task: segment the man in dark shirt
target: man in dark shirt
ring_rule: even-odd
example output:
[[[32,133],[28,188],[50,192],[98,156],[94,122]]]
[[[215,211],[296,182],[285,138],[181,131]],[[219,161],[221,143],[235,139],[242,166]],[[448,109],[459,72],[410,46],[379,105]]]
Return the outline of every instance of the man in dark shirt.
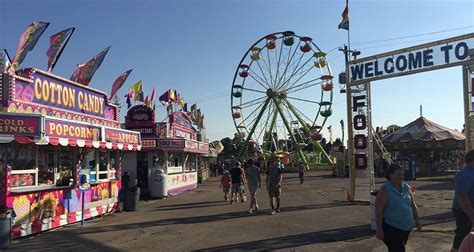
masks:
[[[232,193],[231,200],[230,204],[234,204],[234,201],[237,201],[237,194],[239,194],[242,201],[243,202],[244,201],[243,190],[243,185],[245,182],[245,178],[243,169],[241,167],[241,163],[237,161],[234,166],[230,171],[232,182]]]

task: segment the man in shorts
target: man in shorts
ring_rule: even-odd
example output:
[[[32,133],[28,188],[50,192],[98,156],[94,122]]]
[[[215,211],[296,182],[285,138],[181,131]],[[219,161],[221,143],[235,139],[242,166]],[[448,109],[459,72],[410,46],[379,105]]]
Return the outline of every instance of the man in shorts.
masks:
[[[260,170],[254,163],[252,159],[247,160],[247,168],[245,172],[248,186],[251,198],[250,205],[249,213],[252,214],[254,210],[257,211],[259,207],[258,206],[256,195],[258,188],[261,188],[261,185]]]
[[[266,184],[270,199],[270,205],[272,210],[269,214],[274,216],[275,212],[280,212],[280,201],[281,187],[282,175],[283,171],[280,166],[278,162],[276,162],[276,158],[271,158],[270,163],[267,168],[267,173]],[[274,198],[276,201],[276,207],[275,209],[274,202]]]
[[[241,167],[241,163],[237,161],[234,166],[230,171],[232,183],[232,192],[230,204],[234,204],[234,198],[236,202],[237,200],[237,195],[239,194],[242,201],[242,203],[244,198],[243,193],[243,185],[245,182],[244,172],[242,168]]]

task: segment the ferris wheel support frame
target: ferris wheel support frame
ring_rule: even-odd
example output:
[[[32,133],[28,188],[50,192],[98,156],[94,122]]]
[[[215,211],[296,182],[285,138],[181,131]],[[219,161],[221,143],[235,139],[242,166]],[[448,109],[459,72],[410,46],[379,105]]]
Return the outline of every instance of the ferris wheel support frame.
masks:
[[[264,138],[263,146],[264,144],[263,149],[271,149],[271,143],[272,145],[273,139],[273,129],[276,122],[276,121],[278,114],[277,110],[275,109],[272,116],[272,120],[270,124],[269,130],[267,131],[270,135],[269,144],[270,146],[267,146],[267,141],[266,143]],[[275,145],[276,148],[279,146]]]
[[[296,117],[298,121],[302,124],[303,130],[308,136],[311,136],[311,132],[310,130],[299,115],[293,106],[288,100],[286,97],[285,99],[284,99],[290,111],[294,112],[293,113]],[[311,142],[315,143],[316,147],[323,155],[323,156],[327,158],[331,165],[334,165],[334,162],[332,158],[331,158],[320,144],[318,141],[311,140]]]
[[[237,158],[239,159],[241,158],[244,151],[247,147],[247,145],[251,138],[259,122],[269,103],[272,99],[269,97],[267,97],[263,106],[259,113],[253,126],[246,139],[244,143],[239,149]]]
[[[276,109],[281,116],[283,123],[285,126],[290,136],[292,143],[294,144],[298,154],[303,162],[304,163],[305,163],[307,167],[306,168],[308,169],[306,158],[301,148],[298,144],[298,141],[297,141],[292,133],[291,127],[290,127],[288,122],[285,116],[284,115],[282,110],[280,106],[281,105],[279,101],[275,98],[274,97],[272,98],[275,104]]]

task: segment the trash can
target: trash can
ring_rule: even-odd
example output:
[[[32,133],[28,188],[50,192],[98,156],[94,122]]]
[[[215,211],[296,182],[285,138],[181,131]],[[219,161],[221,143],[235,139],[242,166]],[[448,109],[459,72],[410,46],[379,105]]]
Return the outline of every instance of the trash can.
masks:
[[[0,208],[0,249],[6,249],[10,247],[11,245],[11,238],[12,214],[12,210],[8,208]]]
[[[123,210],[126,211],[138,211],[140,194],[140,188],[138,187],[125,187],[127,188],[123,188],[124,193],[123,204]]]
[[[163,169],[157,169],[153,171],[151,175],[149,189],[150,187],[150,196],[154,198],[163,198],[168,196],[167,185],[167,176],[164,171]]]

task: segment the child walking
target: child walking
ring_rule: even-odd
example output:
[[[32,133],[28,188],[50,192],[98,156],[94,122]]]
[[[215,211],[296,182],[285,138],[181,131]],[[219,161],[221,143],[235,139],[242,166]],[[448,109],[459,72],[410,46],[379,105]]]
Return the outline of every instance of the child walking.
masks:
[[[228,171],[226,170],[221,178],[220,183],[220,188],[223,188],[224,196],[225,201],[228,201],[229,191],[230,193],[231,182],[231,178]]]

